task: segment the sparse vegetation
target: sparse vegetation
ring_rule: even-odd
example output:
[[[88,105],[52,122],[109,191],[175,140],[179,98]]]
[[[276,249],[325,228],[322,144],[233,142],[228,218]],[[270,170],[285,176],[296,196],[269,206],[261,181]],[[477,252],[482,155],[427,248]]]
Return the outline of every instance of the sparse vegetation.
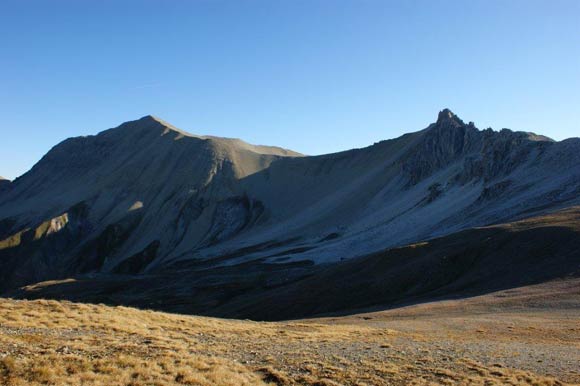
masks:
[[[43,300],[21,301],[2,299],[0,303],[0,383],[4,385],[167,385],[370,385],[393,384],[464,384],[559,385],[563,383],[554,378],[497,364],[484,364],[465,350],[458,356],[460,332],[451,330],[446,342],[439,342],[441,335],[431,336],[417,328],[394,330],[374,316],[276,323],[266,323],[185,316],[121,307],[113,307]],[[468,330],[468,340],[478,336],[489,337],[487,321],[473,334]],[[568,332],[573,340],[580,331]],[[497,340],[506,338],[498,333]]]

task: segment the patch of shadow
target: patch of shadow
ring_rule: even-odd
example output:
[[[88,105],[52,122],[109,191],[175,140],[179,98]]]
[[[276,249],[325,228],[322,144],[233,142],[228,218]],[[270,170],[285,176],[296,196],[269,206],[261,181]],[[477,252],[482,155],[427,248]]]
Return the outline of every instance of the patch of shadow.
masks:
[[[141,251],[135,254],[124,260],[111,270],[113,273],[122,274],[136,274],[142,272],[155,258],[160,245],[159,240],[155,240],[146,247]]]
[[[24,229],[4,240],[0,240],[0,290],[4,290],[41,281],[60,278],[70,272],[70,268],[64,258],[68,252],[76,248],[91,229],[86,218],[89,209],[81,203],[70,208],[59,216],[48,218],[38,222],[32,227]],[[11,225],[10,220],[4,224]]]
[[[165,266],[163,270],[167,269],[171,270],[176,269],[201,268],[205,268],[217,265],[225,261],[243,256],[276,248],[293,243],[299,240],[299,238],[292,238],[279,241],[273,240],[260,243],[241,248],[206,260],[182,260],[176,261]]]
[[[269,384],[273,384],[277,386],[286,385],[292,383],[290,379],[287,376],[271,367],[266,367],[256,370],[262,375],[262,379],[265,383]]]
[[[324,242],[336,239],[342,236],[340,235],[342,234],[335,232],[334,232],[327,235],[318,241],[320,242]]]
[[[79,273],[85,273],[101,269],[109,257],[119,250],[122,245],[130,236],[140,223],[142,218],[142,213],[139,211],[130,212],[118,222],[108,225],[96,238],[91,240],[84,245],[77,257]]]
[[[298,247],[274,254],[266,256],[265,258],[276,257],[284,256],[292,254],[297,254],[305,252],[313,249],[316,247]]]
[[[282,287],[315,274],[322,268],[311,261],[301,261],[282,264],[265,263],[260,261],[251,261],[236,265],[222,266],[205,270],[201,275],[199,271],[189,270],[159,274],[143,273],[134,275],[128,274],[98,273],[77,276],[72,280],[57,281],[38,286],[20,287],[2,295],[15,298],[42,299],[55,299],[94,303],[104,303],[110,305],[120,305],[171,312],[229,317],[234,317],[227,312],[233,303],[239,300],[245,303],[247,297],[253,299],[267,295],[270,290]]]
[[[479,202],[491,200],[496,199],[502,196],[508,189],[512,184],[512,180],[504,180],[484,188],[481,193],[477,200]]]
[[[433,183],[428,187],[427,191],[427,195],[417,202],[414,206],[393,218],[399,217],[409,211],[419,207],[425,206],[433,202],[443,195],[444,191],[442,187],[441,183]]]
[[[435,183],[431,185],[430,185],[428,189],[428,195],[426,199],[426,203],[428,204],[433,202],[443,194],[443,190],[441,184],[439,183]]]
[[[181,242],[187,233],[187,231],[192,223],[200,217],[209,204],[205,199],[196,197],[194,196],[187,200],[184,205],[180,208],[179,213],[174,223],[175,232],[177,236],[177,245]]]
[[[12,218],[5,218],[1,220],[0,221],[0,240],[4,239],[9,237],[16,232],[14,228],[17,222],[16,219]]]

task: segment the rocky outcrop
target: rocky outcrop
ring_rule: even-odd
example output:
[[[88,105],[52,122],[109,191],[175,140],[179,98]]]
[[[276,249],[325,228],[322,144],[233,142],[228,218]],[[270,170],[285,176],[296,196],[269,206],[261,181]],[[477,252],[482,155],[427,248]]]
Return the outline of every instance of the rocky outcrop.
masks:
[[[425,130],[417,144],[399,160],[403,172],[407,177],[409,185],[414,185],[432,174],[436,171],[451,164],[476,151],[481,145],[480,134],[472,123],[466,124],[448,109],[443,109],[438,115],[437,121]]]
[[[426,129],[418,142],[400,161],[401,168],[406,176],[410,185],[414,185],[438,171],[455,163],[459,163],[458,171],[454,179],[462,184],[476,180],[487,182],[507,175],[532,157],[539,157],[555,142],[549,138],[531,133],[516,132],[506,129],[496,132],[491,129],[479,131],[472,122],[466,124],[449,110],[445,109],[439,113],[437,121]]]
[[[489,129],[480,133],[482,137],[481,146],[478,151],[465,158],[462,169],[457,175],[457,180],[463,183],[476,179],[481,179],[486,183],[492,180],[503,177],[509,174],[526,162],[534,158],[539,158],[554,142],[548,139],[534,140],[528,133],[518,132],[513,132],[507,129],[504,129],[498,133]]]
[[[260,220],[264,214],[265,207],[260,201],[252,199],[246,196],[240,196],[238,197],[231,197],[225,200],[218,202],[212,217],[212,223],[205,242],[208,245],[214,245],[230,238],[242,231],[246,227],[250,226]]]

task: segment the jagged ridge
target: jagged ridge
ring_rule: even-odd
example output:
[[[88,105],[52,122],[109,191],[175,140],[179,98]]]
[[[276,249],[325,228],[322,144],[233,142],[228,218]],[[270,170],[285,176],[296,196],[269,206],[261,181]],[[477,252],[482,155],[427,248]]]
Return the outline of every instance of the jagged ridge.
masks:
[[[2,278],[6,288],[42,280],[92,272],[133,274],[152,273],[166,269],[239,264],[246,262],[284,264],[298,261],[331,262],[351,258],[389,247],[451,233],[465,228],[506,221],[579,203],[580,187],[580,141],[576,139],[558,142],[530,133],[478,129],[445,109],[439,113],[437,121],[423,130],[365,148],[309,158],[285,149],[250,145],[240,140],[191,135],[149,115],[92,136],[72,138],[58,145],[0,195],[0,240],[8,240],[26,229],[34,229],[65,214],[69,220],[60,230],[40,240],[29,240],[0,250]]]

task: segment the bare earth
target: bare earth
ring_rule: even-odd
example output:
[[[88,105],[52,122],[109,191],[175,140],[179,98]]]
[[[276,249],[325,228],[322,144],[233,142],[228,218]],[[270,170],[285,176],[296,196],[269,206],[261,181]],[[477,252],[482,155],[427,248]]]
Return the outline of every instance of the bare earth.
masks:
[[[580,383],[580,279],[569,279],[462,300],[445,301],[353,316],[269,323],[186,316],[127,308],[42,300],[30,301],[0,300],[0,383],[8,385],[213,385],[299,384],[308,385],[355,385],[462,384],[555,385]]]

